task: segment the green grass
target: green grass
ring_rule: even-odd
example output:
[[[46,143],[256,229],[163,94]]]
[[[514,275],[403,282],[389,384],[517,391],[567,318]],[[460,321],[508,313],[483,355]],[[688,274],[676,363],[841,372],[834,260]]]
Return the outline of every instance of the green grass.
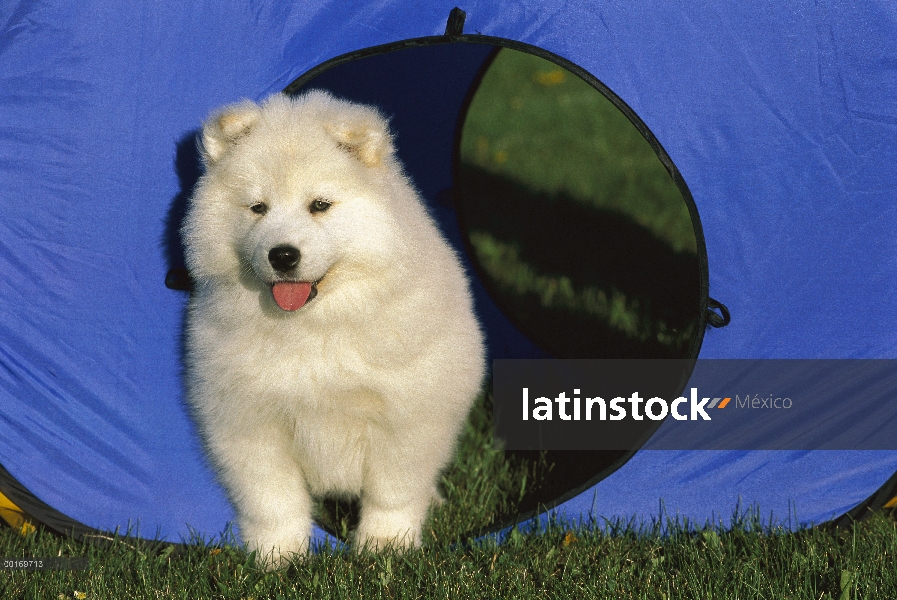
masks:
[[[697,243],[687,204],[653,149],[633,124],[607,98],[583,80],[543,59],[512,50],[499,51],[470,105],[462,131],[455,197],[478,271],[494,300],[522,332],[548,353],[559,358],[686,358],[697,330],[700,306]]]
[[[3,598],[114,598],[157,599],[180,598],[452,598],[517,598],[778,599],[878,600],[897,597],[897,522],[885,515],[879,515],[843,531],[810,529],[794,532],[755,530],[749,521],[731,532],[712,529],[676,532],[666,537],[625,528],[610,533],[586,526],[569,532],[555,525],[536,532],[514,532],[500,545],[490,538],[458,547],[439,542],[403,555],[392,553],[377,555],[325,551],[271,574],[254,569],[252,558],[233,546],[196,544],[182,547],[165,546],[116,537],[102,545],[63,539],[41,531],[23,537],[9,528],[0,531],[0,556],[86,556],[91,560],[88,571],[9,572],[0,573],[0,592]]]
[[[650,145],[622,113],[592,86],[571,73],[543,59],[517,51],[501,50],[485,76],[468,112],[461,141],[461,159],[466,163],[524,184],[536,193],[564,194],[585,206],[610,210],[631,219],[668,243],[673,251],[696,252],[695,237],[687,207],[679,191]]]
[[[626,294],[614,287],[607,289],[594,285],[575,286],[570,276],[564,274],[552,275],[541,273],[529,263],[521,259],[519,247],[502,241],[483,231],[472,231],[469,238],[476,250],[482,268],[499,288],[510,293],[518,305],[517,311],[526,314],[526,309],[518,308],[529,297],[530,304],[536,302],[543,308],[563,315],[562,319],[568,322],[573,318],[600,321],[605,328],[632,341],[655,344],[668,348],[673,352],[684,353],[697,325],[692,321],[677,328],[660,319],[653,319],[640,305],[638,299],[627,298]],[[569,345],[571,337],[565,335],[564,343]],[[558,330],[552,322],[551,329]],[[544,342],[545,347],[552,342]]]

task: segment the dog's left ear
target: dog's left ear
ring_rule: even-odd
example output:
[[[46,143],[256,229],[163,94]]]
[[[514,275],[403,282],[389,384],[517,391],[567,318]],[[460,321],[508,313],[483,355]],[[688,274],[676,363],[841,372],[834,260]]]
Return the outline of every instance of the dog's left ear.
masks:
[[[202,134],[200,146],[201,154],[206,165],[214,164],[231,149],[238,139],[247,134],[260,117],[261,111],[259,105],[247,100],[227,106],[214,113],[204,124]]]
[[[334,120],[324,123],[325,130],[335,139],[339,146],[367,166],[374,167],[379,165],[392,154],[394,150],[387,122],[376,110],[369,107],[357,105],[351,105],[348,109],[337,112]]]

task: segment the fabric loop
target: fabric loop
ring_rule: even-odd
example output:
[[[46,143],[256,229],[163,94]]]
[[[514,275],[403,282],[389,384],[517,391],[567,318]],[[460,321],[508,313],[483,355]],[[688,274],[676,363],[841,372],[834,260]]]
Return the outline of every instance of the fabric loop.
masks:
[[[721,328],[727,326],[730,322],[731,319],[729,311],[725,305],[712,298],[708,298],[707,309],[707,323],[714,328]],[[719,310],[719,313],[714,311]]]

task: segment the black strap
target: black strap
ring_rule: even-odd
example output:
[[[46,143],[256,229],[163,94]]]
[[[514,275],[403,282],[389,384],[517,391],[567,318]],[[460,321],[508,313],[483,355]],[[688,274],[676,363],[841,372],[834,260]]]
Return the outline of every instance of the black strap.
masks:
[[[731,319],[729,311],[725,305],[712,298],[708,298],[707,309],[707,323],[714,328],[719,328],[727,326],[730,322]],[[714,311],[719,309],[719,313]]]
[[[463,28],[466,17],[466,13],[458,7],[456,7],[451,10],[448,18],[444,35],[453,37],[463,35]]]
[[[166,287],[173,290],[182,291],[191,291],[193,286],[193,282],[187,269],[185,268],[173,268],[166,274],[165,283]]]

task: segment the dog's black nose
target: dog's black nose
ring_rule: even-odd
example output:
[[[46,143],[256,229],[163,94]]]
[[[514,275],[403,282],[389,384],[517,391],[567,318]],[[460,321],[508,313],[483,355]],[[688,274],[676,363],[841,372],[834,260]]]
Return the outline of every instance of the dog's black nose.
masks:
[[[270,263],[275,270],[282,272],[286,272],[294,268],[300,262],[300,251],[295,247],[287,245],[283,245],[272,248],[269,252],[268,257]]]

